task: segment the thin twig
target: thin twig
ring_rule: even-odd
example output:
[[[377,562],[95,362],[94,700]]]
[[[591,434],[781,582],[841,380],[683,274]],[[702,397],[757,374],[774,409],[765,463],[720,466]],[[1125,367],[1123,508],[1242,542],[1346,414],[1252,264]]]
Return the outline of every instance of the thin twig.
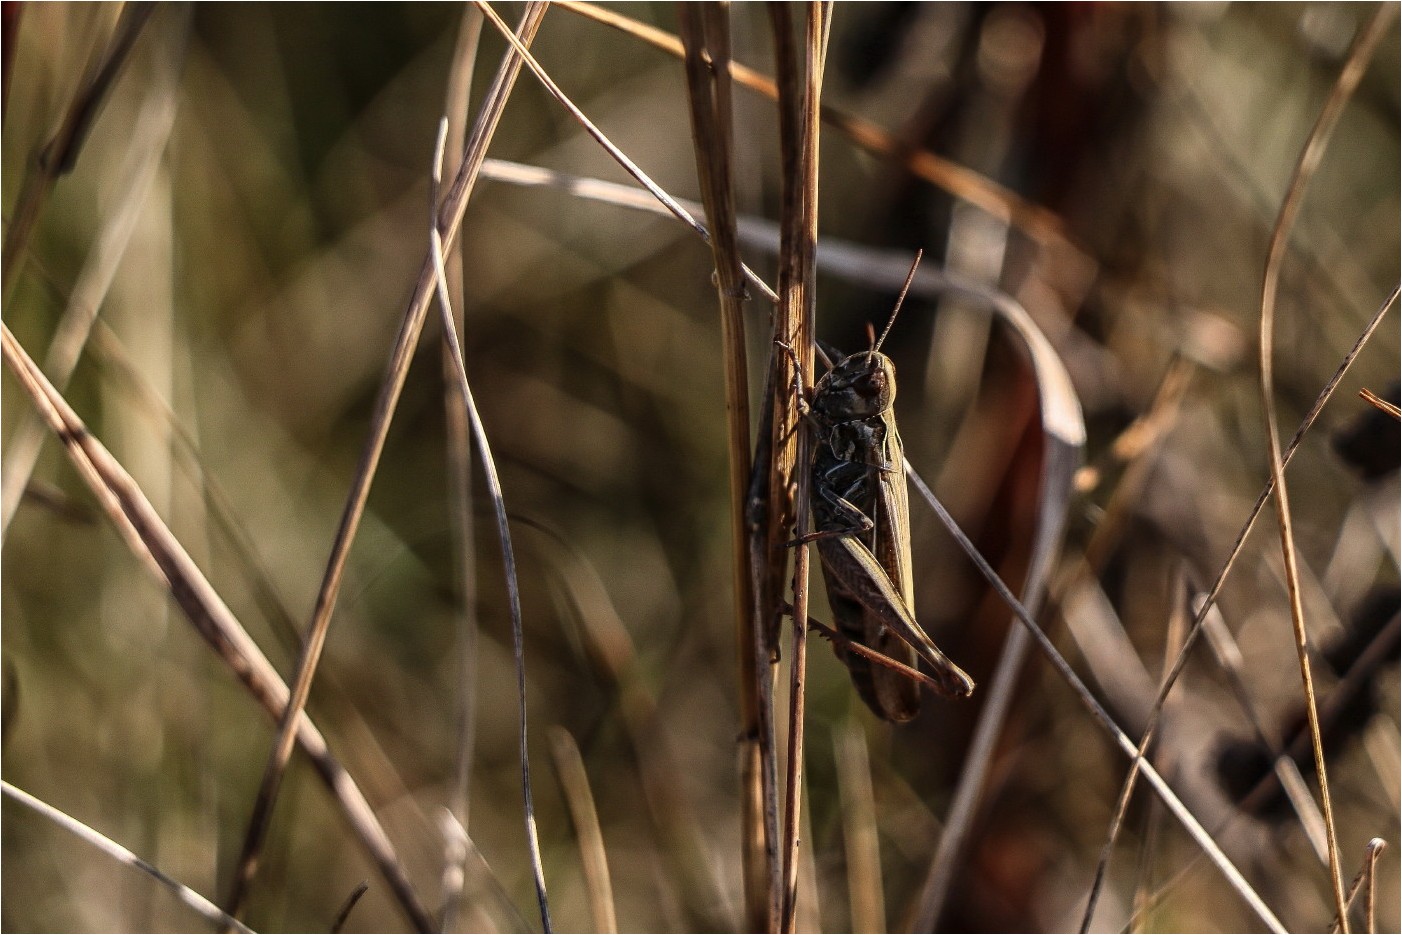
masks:
[[[1365,924],[1368,934],[1376,933],[1376,861],[1386,846],[1385,840],[1381,838],[1374,838],[1369,841],[1366,851],[1367,855],[1365,869]]]
[[[1109,858],[1114,846],[1116,829],[1121,825],[1138,777],[1139,764],[1154,737],[1167,699],[1190,658],[1191,651],[1197,642],[1254,525],[1274,487],[1274,479],[1270,478],[1259,493],[1256,501],[1239,531],[1227,558],[1207,594],[1203,597],[1182,647],[1150,710],[1149,718],[1137,750],[1137,757],[1131,764],[1124,781],[1091,887],[1083,923],[1090,917],[1107,871]],[[1380,306],[1319,394],[1286,448],[1281,463],[1284,469],[1350,368],[1399,296],[1401,287],[1395,289]]]
[[[331,935],[336,935],[342,931],[351,913],[369,888],[368,882],[362,881],[354,889],[344,902],[338,911],[329,929]]]
[[[1152,765],[1148,762],[1055,647],[1050,639],[983,556],[918,474],[906,464],[908,477],[988,583],[1027,630],[1051,664],[1096,721],[1122,751],[1131,758],[1184,828],[1212,860],[1230,884],[1272,932],[1284,933],[1284,926]]]
[[[342,514],[293,680],[292,694],[267,763],[247,829],[227,904],[230,913],[236,916],[257,868],[257,863],[268,829],[277,792],[291,752],[293,726],[307,699],[335,606],[344,571],[413,354],[437,281],[432,256],[426,259],[400,327],[372,417],[370,435],[365,444]],[[469,142],[466,156],[438,217],[444,246],[450,247],[455,240],[481,163],[520,68],[520,55],[508,50],[502,62]],[[533,37],[545,13],[545,4],[529,4],[519,27],[527,42]],[[435,928],[425,914],[414,923],[426,932]]]
[[[1347,896],[1347,908],[1352,909],[1360,892],[1365,893],[1365,928],[1368,933],[1375,933],[1376,860],[1387,847],[1384,839],[1375,837],[1369,840],[1365,848],[1364,861],[1358,873],[1350,884]],[[1336,916],[1331,922],[1330,933],[1337,933],[1341,931],[1342,925],[1340,918]]]
[[[1364,74],[1367,64],[1396,12],[1395,3],[1381,3],[1367,25],[1358,33],[1348,58],[1302,150],[1271,237],[1263,279],[1259,336],[1260,386],[1263,400],[1272,480],[1296,648],[1310,732],[1312,736],[1316,772],[1324,821],[1334,899],[1343,932],[1349,932],[1340,857],[1309,653],[1309,639],[1304,619],[1292,516],[1280,444],[1273,375],[1274,320],[1281,265],[1307,187],[1322,158],[1333,129]]]
[[[534,808],[529,762],[527,692],[524,651],[524,629],[520,604],[519,582],[503,492],[489,442],[467,378],[465,360],[455,327],[443,256],[443,242],[437,226],[430,223],[430,238],[432,258],[436,272],[437,293],[445,332],[454,361],[456,381],[469,417],[469,423],[484,467],[484,477],[497,523],[511,616],[518,706],[518,745],[526,837],[543,930],[548,933],[552,928]],[[436,187],[441,171],[442,144],[446,130],[446,122],[441,126],[433,180]]]
[[[245,933],[253,932],[247,926],[227,915],[208,899],[189,887],[173,879],[126,848],[58,809],[20,789],[7,781],[0,781],[0,792],[57,824],[122,863],[150,876],[184,903],[203,917],[222,928],[233,928]]]
[[[775,316],[775,344],[797,348],[797,355],[773,355],[782,363],[777,387],[812,386],[815,323],[819,154],[818,143],[820,99],[826,31],[823,5],[813,2],[803,6],[802,42],[795,47],[792,8],[782,3],[769,6],[774,37],[778,91],[782,189],[779,288],[780,303]],[[795,926],[803,756],[806,665],[806,628],[811,548],[805,543],[795,551],[793,575],[793,645],[791,654],[787,768],[783,830],[780,858],[784,870],[779,932],[792,932]],[[795,478],[795,533],[801,537],[811,532],[808,471],[801,469],[809,462],[810,433],[792,428],[800,425],[799,400],[792,392],[776,393],[775,438],[769,502],[784,502],[791,477]]]
[[[470,786],[475,753],[478,681],[477,674],[478,639],[476,561],[472,491],[472,460],[468,415],[455,381],[456,367],[446,333],[442,336],[446,456],[450,525],[460,604],[458,615],[458,662],[456,764],[449,806],[461,830],[469,828]],[[457,39],[444,98],[448,124],[443,161],[454,168],[463,162],[468,124],[471,83],[475,68],[483,18],[477,7],[465,5],[460,16]],[[440,923],[443,932],[454,931],[466,880],[466,834],[448,834],[444,840],[445,848]],[[453,327],[460,335],[464,329],[463,258],[460,243],[448,254],[449,294],[454,313]],[[430,197],[434,213],[441,207],[439,186],[435,183]]]
[[[1013,191],[965,167],[912,145],[871,122],[824,104],[821,109],[821,119],[864,149],[900,164],[911,174],[949,192],[993,217],[1017,227],[1044,244],[1073,247],[1061,218],[1047,209],[1029,202]],[[596,4],[559,0],[556,5],[619,30],[679,58],[683,56],[683,46],[675,36]],[[772,100],[778,100],[778,87],[774,80],[740,63],[731,61],[728,69],[735,82]]]
[[[1402,420],[1402,410],[1396,405],[1378,396],[1366,387],[1359,390],[1358,395],[1376,408],[1395,419]]]

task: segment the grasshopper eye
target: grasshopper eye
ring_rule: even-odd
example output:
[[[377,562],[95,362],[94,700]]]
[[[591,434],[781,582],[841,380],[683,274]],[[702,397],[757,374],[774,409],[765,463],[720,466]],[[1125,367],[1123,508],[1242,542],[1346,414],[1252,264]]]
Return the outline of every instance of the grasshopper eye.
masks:
[[[883,370],[877,369],[855,382],[855,388],[859,395],[867,399],[879,398],[886,392],[887,386],[886,376]]]

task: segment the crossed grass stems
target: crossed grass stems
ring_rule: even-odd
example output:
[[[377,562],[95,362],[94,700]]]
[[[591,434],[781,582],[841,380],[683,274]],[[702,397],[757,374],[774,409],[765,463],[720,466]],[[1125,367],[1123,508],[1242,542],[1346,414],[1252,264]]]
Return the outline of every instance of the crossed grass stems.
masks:
[[[487,3],[474,5],[511,44],[469,140],[454,182],[440,208],[437,199],[439,188],[435,182],[435,216],[430,228],[430,251],[399,335],[376,409],[376,419],[348,499],[306,643],[290,691],[290,702],[265,698],[272,712],[281,711],[278,736],[249,829],[234,892],[226,903],[235,911],[242,899],[239,889],[250,883],[279,782],[293,744],[308,725],[302,714],[335,603],[340,577],[367,495],[417,339],[434,297],[438,298],[445,325],[445,355],[488,477],[501,538],[513,611],[512,616],[519,695],[522,784],[528,844],[543,928],[550,929],[549,912],[531,805],[531,785],[526,756],[525,687],[521,621],[504,503],[481,422],[477,417],[457,339],[454,311],[463,305],[454,301],[445,256],[451,249],[495,126],[522,63],[526,66],[599,142],[668,209],[706,237],[708,233],[683,206],[663,193],[574,106],[526,49],[544,14],[545,4],[530,4],[515,34],[504,25]],[[1268,927],[1284,930],[1275,917],[1176,798],[1144,758],[1158,714],[1257,515],[1272,492],[1276,495],[1302,668],[1310,714],[1315,707],[1304,648],[1283,475],[1285,465],[1343,375],[1395,299],[1396,293],[1384,303],[1324,391],[1286,450],[1281,453],[1276,442],[1270,373],[1270,327],[1280,256],[1313,166],[1317,166],[1333,122],[1358,80],[1385,23],[1388,8],[1384,6],[1360,35],[1332,96],[1305,149],[1273,235],[1262,298],[1262,390],[1271,424],[1272,478],[1260,497],[1215,585],[1202,602],[1174,667],[1161,688],[1149,729],[1137,747],[1115,723],[1038,627],[1028,606],[1037,607],[1044,582],[1031,579],[1021,602],[982,558],[912,469],[910,478],[972,560],[1097,721],[1131,759],[1131,768],[1088,906],[1085,923],[1088,927],[1096,893],[1136,774],[1146,778]],[[806,9],[804,55],[785,45],[795,27],[776,14],[776,33],[780,38],[778,97],[785,117],[783,139],[794,165],[802,167],[793,192],[786,196],[780,251],[781,281],[788,284],[779,290],[795,324],[789,334],[807,334],[808,341],[797,346],[811,348],[812,285],[816,264],[816,150],[823,51],[831,10],[820,6]],[[145,557],[190,617],[209,625],[211,602],[218,603],[217,595],[210,596],[197,568],[170,560],[173,538],[140,504],[144,497],[121,479],[119,465],[104,474],[100,445],[87,433],[53,386],[49,386],[6,328],[4,346],[6,363],[17,373],[76,462],[87,461],[86,479],[123,529],[134,552]],[[783,817],[785,846],[781,855],[777,846],[778,786],[773,775],[775,750],[759,751],[768,761],[769,779],[757,784],[763,803],[749,814],[764,824],[763,833],[751,836],[760,842],[765,872],[752,879],[747,873],[747,885],[763,878],[768,895],[760,900],[754,892],[747,901],[752,917],[761,911],[767,928],[793,929],[797,878],[798,766],[802,763],[803,627],[794,630],[794,652],[790,662],[794,682],[790,700],[788,773]],[[1044,423],[1049,439],[1064,446],[1062,466],[1079,450],[1081,438],[1072,426],[1075,401],[1065,399],[1055,359],[1038,356],[1047,350],[1038,344],[1035,326],[1009,297],[936,274],[923,285],[928,293],[953,292],[985,302],[1026,341],[1034,364],[1041,360],[1044,369],[1038,373]],[[735,314],[742,275],[757,284],[757,279],[738,262],[737,220],[725,204],[729,182],[725,174],[728,140],[721,134],[697,133],[698,161],[707,197],[706,214],[711,220],[718,270],[729,270],[721,275],[721,301]],[[713,127],[728,118],[728,67],[715,67],[729,61],[724,23],[708,6],[705,21],[682,22],[693,105],[709,92]],[[377,859],[413,923],[422,929],[432,925],[432,919],[417,903],[383,833],[362,829],[362,837],[381,849]],[[1044,511],[1038,537],[1048,565],[1058,543],[1067,490],[1052,490],[1058,482],[1069,483],[1069,474],[1063,477],[1043,477]],[[129,53],[133,34],[127,31],[112,43],[112,59],[117,67],[100,69],[97,78],[79,94],[70,113],[90,116],[120,70],[121,57]],[[1348,915],[1339,857],[1333,840],[1332,821],[1316,724],[1315,746],[1329,836],[1330,866],[1339,925],[1347,929]],[[33,217],[52,183],[75,163],[83,134],[71,129],[77,120],[67,123],[71,150],[62,158],[53,161],[52,175],[26,203],[24,217]],[[25,229],[12,223],[6,242],[5,268],[9,271],[23,246]],[[804,463],[799,449],[785,467],[776,468],[777,487],[787,489],[792,465]],[[732,426],[732,465],[749,462],[749,450],[734,458],[736,438],[748,445],[748,426],[742,434]],[[796,617],[806,590],[798,572],[793,603]],[[441,133],[434,166],[442,165],[448,132]],[[737,503],[747,487],[734,481],[748,472],[731,473]],[[755,667],[760,686],[756,697],[764,697],[763,680],[773,676]],[[745,562],[737,563],[737,584],[750,574]],[[803,363],[805,385],[812,383],[810,355]],[[205,637],[216,643],[229,634],[216,632]],[[1371,845],[1365,867],[1370,866],[1377,849]],[[701,62],[710,62],[711,72],[694,67]],[[1017,640],[1009,640],[1009,654],[1014,654]],[[6,788],[6,794],[17,798],[20,791]],[[744,620],[746,603],[741,601],[739,616]],[[134,15],[150,12],[137,4]],[[237,627],[237,621],[224,621],[218,625]],[[973,765],[968,774],[978,775],[981,767]],[[462,67],[470,70],[470,56],[465,57]],[[733,341],[729,346],[743,348],[743,341]],[[744,373],[742,359],[733,370]],[[1362,876],[1352,889],[1362,889]],[[931,910],[928,891],[924,909]],[[135,22],[134,30],[139,31],[143,19]],[[803,567],[802,549],[796,562]],[[369,827],[378,828],[370,814]]]

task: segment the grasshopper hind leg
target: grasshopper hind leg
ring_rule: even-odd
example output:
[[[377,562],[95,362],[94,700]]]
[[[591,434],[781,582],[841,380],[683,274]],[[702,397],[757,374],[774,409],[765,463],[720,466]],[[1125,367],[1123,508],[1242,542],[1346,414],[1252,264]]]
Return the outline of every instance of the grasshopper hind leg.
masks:
[[[835,647],[836,654],[846,667],[859,696],[868,707],[882,719],[896,723],[908,722],[918,714],[921,702],[919,684],[907,678],[876,678],[874,663],[858,654]],[[840,632],[850,640],[912,666],[916,665],[914,653],[889,630],[873,639],[861,602],[845,594],[837,593],[829,586],[829,603]]]

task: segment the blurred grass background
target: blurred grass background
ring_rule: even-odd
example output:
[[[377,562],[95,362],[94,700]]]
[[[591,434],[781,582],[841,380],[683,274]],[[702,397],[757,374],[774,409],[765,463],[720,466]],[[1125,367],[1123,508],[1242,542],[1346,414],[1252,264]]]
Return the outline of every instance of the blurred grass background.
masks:
[[[4,321],[38,360],[74,296],[99,294],[98,322],[65,395],[126,467],[285,676],[295,656],[207,489],[214,485],[298,629],[306,624],[398,321],[427,247],[428,169],[462,8],[453,4],[235,4],[157,6],[71,174],[58,181],[5,295]],[[1370,4],[1019,5],[870,3],[837,6],[823,99],[1004,184],[1061,217],[1067,241],[1033,239],[824,131],[822,234],[911,253],[1017,295],[1064,355],[1091,433],[1065,551],[1070,569],[1099,529],[1125,468],[1112,446],[1178,365],[1186,382],[1097,579],[1142,668],[1157,679],[1175,606],[1213,578],[1268,471],[1254,346],[1266,244],[1295,159]],[[563,194],[482,181],[469,205],[462,235],[468,367],[514,520],[521,568],[538,817],[557,926],[590,928],[575,838],[548,754],[546,727],[560,724],[579,742],[601,819],[622,930],[732,929],[740,925],[735,686],[719,333],[708,249],[676,224]],[[223,894],[272,737],[271,726],[129,552],[50,438],[3,543],[4,778],[77,816],[209,896]],[[442,372],[435,312],[424,335],[356,543],[310,710],[369,794],[429,906],[437,906],[444,849],[438,811],[451,800],[459,743],[462,601],[449,527]],[[950,930],[1058,930],[1076,925],[1125,763],[1041,659],[1029,664],[945,925]],[[1399,277],[1399,40],[1395,21],[1333,138],[1291,244],[1278,315],[1276,378],[1286,438]],[[907,307],[887,346],[902,374],[898,411],[909,457],[1012,581],[1030,535],[1037,454],[1021,361],[981,312],[948,302]],[[979,703],[929,699],[919,721],[894,730],[868,715],[827,647],[811,647],[807,792],[816,899],[800,922],[842,932],[851,926],[834,738],[858,725],[869,745],[889,925],[898,927],[926,869]],[[1290,473],[1313,638],[1327,645],[1349,631],[1368,594],[1398,584],[1396,423],[1362,433],[1382,466],[1365,476],[1332,443],[1398,378],[1397,311],[1392,311],[1293,462]],[[491,871],[469,865],[465,930],[534,927],[516,758],[514,675],[498,547],[483,513],[477,522],[475,738],[468,830]],[[696,175],[680,63],[634,39],[556,8],[533,50],[582,109],[671,193],[695,197]],[[155,887],[7,801],[3,829],[3,928],[40,931],[186,930],[201,923]],[[304,762],[295,756],[247,920],[255,929],[323,931],[359,880],[372,883],[347,930],[396,930],[405,924]],[[118,7],[25,3],[11,60],[3,149],[5,217]],[[1372,835],[1399,843],[1396,650],[1368,681],[1330,764],[1345,865],[1351,875]],[[1270,510],[1221,601],[1256,717],[1275,732],[1301,697]],[[913,517],[919,618],[953,659],[986,681],[1010,620],[919,504]],[[1158,760],[1212,829],[1236,814],[1216,780],[1222,744],[1251,735],[1222,670],[1201,647],[1172,707]],[[1332,914],[1326,874],[1294,821],[1236,817],[1220,840],[1290,927],[1319,930]],[[622,173],[527,75],[513,94],[491,156],[616,181]],[[1198,856],[1191,842],[1145,800],[1130,814],[1099,919],[1124,926],[1137,886],[1152,892]],[[1201,863],[1167,890],[1138,924],[1157,931],[1250,930],[1256,923],[1210,867]],[[779,191],[773,104],[743,92],[736,98],[741,210],[772,217]],[[819,334],[849,350],[889,313],[891,295],[820,275]],[[1054,637],[1134,734],[1142,714],[1123,700],[1063,594],[1069,626],[1045,615]],[[771,44],[763,6],[733,7],[737,59],[769,72]],[[621,684],[600,662],[597,628],[615,613],[637,662]],[[1379,862],[1379,930],[1399,929],[1396,850]],[[5,453],[31,408],[9,375],[3,381]],[[105,291],[95,270],[124,223],[131,232]],[[474,103],[504,47],[486,30]],[[673,30],[669,5],[628,4],[625,13]],[[762,386],[765,310],[757,303],[752,387]],[[656,700],[656,719],[629,720],[637,692]]]

